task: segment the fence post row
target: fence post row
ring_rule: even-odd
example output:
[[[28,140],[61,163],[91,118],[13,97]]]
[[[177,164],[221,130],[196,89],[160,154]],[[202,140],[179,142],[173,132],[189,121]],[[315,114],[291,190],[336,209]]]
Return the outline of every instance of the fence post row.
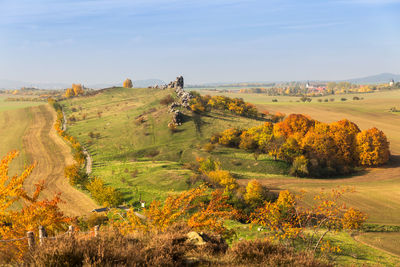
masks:
[[[73,225],[70,225],[69,228],[68,232],[70,237],[73,238],[74,236],[74,231],[75,229]]]
[[[99,233],[99,225],[95,225],[97,226],[94,226],[94,236],[97,237],[98,237]]]
[[[28,245],[29,249],[34,249],[35,244],[34,233],[33,231],[28,231],[30,232],[27,232]]]
[[[35,248],[35,239],[34,232],[32,231],[28,231],[26,235],[26,237],[18,239],[4,240],[0,240],[0,242],[9,242],[21,240],[26,239],[28,240],[28,246],[31,250]],[[43,226],[39,226],[38,228],[39,232],[39,244],[42,245],[44,244],[44,240],[48,237],[47,233],[44,227]],[[69,235],[69,237],[73,238],[75,233],[75,229],[74,226],[70,225],[68,231],[65,233]],[[94,237],[98,237],[99,235],[99,225],[95,225],[97,226],[94,226]],[[55,239],[59,237],[55,236],[57,237],[51,237],[51,239]],[[61,235],[62,236],[65,234]]]
[[[40,245],[43,245],[45,237],[46,238],[47,238],[47,234],[45,228],[43,226],[39,226],[39,241]]]

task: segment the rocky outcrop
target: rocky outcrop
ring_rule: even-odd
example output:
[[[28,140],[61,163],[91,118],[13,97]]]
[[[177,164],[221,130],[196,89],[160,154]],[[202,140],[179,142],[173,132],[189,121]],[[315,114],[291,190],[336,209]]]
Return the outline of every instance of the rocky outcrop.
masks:
[[[168,88],[175,88],[175,91],[179,99],[179,102],[175,102],[170,105],[169,108],[169,112],[173,114],[172,122],[176,124],[177,125],[181,125],[183,122],[184,115],[183,114],[178,108],[182,107],[187,109],[190,110],[190,106],[191,94],[187,92],[183,89],[184,83],[184,79],[182,76],[178,76],[175,81],[171,82],[167,87]]]

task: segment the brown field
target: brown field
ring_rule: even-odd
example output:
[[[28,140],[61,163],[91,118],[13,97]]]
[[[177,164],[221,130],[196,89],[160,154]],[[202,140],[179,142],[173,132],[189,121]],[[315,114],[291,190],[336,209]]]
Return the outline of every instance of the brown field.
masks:
[[[37,107],[33,107],[28,110],[32,115],[32,119],[29,124],[23,137],[23,146],[24,152],[31,161],[35,161],[37,164],[33,172],[26,181],[24,186],[30,192],[34,191],[35,186],[33,186],[41,180],[45,180],[46,188],[42,193],[42,198],[52,198],[53,195],[60,192],[63,203],[60,204],[60,208],[69,216],[76,216],[88,214],[97,205],[88,196],[69,185],[68,181],[64,178],[64,166],[73,162],[70,148],[58,134],[53,127],[56,117],[54,110],[48,105],[42,105]]]

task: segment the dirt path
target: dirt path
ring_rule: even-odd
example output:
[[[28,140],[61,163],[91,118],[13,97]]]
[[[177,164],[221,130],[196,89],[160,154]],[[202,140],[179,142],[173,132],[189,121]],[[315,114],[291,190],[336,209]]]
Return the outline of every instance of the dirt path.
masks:
[[[91,210],[98,206],[88,196],[72,187],[64,177],[64,166],[73,163],[70,147],[58,136],[53,126],[56,119],[56,115],[53,109],[48,104],[31,108],[33,116],[32,124],[29,126],[23,139],[23,145],[27,155],[32,161],[36,161],[37,165],[30,177],[26,180],[25,187],[31,193],[34,189],[34,185],[41,180],[45,180],[46,188],[43,192],[42,197],[46,198],[50,198],[56,193],[61,192],[61,199],[65,202],[60,204],[61,209],[68,215],[73,216],[78,216],[88,214]]]

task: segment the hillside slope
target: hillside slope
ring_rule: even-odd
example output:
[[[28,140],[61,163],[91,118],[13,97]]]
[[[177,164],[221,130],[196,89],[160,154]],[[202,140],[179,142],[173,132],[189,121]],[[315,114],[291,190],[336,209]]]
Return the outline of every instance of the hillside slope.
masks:
[[[156,198],[164,198],[168,193],[188,189],[191,171],[182,168],[182,164],[195,161],[196,157],[206,157],[211,155],[201,149],[211,135],[231,127],[249,127],[261,124],[262,121],[233,115],[229,112],[211,112],[201,116],[185,111],[185,122],[178,128],[177,132],[172,133],[167,126],[172,117],[166,105],[160,104],[160,100],[169,95],[176,97],[173,90],[112,88],[104,91],[94,96],[75,98],[61,102],[69,120],[68,132],[79,140],[89,151],[93,158],[93,176],[98,176],[123,192],[126,201],[135,202],[141,199],[150,200]],[[235,171],[239,177],[245,172],[285,174],[287,166],[282,162],[276,162],[265,157],[255,161],[252,155],[240,151],[220,148],[210,154],[222,162],[223,168]],[[144,119],[138,121],[139,116]]]

